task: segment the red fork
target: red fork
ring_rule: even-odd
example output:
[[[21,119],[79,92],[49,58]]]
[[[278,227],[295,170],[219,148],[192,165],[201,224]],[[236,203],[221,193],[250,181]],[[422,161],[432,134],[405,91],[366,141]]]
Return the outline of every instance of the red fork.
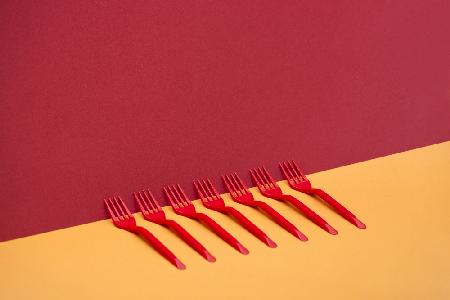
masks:
[[[304,215],[310,220],[327,232],[335,236],[338,232],[322,218],[318,215],[306,205],[296,198],[290,195],[284,194],[276,182],[271,176],[264,166],[262,168],[260,167],[252,169],[250,171],[251,176],[254,182],[258,187],[260,191],[264,196],[277,200],[282,201],[295,207]]]
[[[255,200],[253,196],[250,191],[237,174],[237,173],[227,175],[223,175],[222,179],[231,196],[233,200],[241,204],[255,208],[256,208],[263,212],[278,224],[294,236],[302,241],[307,241],[308,239],[303,233],[274,209],[270,206],[264,202]]]
[[[217,211],[221,213],[226,214],[234,218],[237,222],[269,247],[273,248],[277,247],[276,243],[271,240],[265,233],[240,212],[234,208],[229,206],[226,206],[224,201],[221,196],[217,191],[209,179],[203,179],[194,181],[194,186],[204,206],[209,209]]]
[[[175,212],[178,214],[201,222],[231,246],[238,251],[243,254],[248,254],[249,252],[238,240],[217,223],[212,219],[208,216],[202,213],[197,213],[194,206],[188,198],[179,184],[173,185],[164,187],[164,192],[170,203]]]
[[[286,162],[279,163],[282,173],[285,178],[290,186],[294,189],[303,193],[313,195],[320,198],[332,208],[339,214],[348,221],[357,227],[361,229],[365,229],[366,225],[362,222],[352,213],[348,210],[331,196],[321,189],[312,187],[311,183],[303,173],[298,165],[295,161],[284,161]]]
[[[165,226],[176,234],[203,257],[207,260],[211,262],[215,262],[216,260],[214,256],[208,252],[205,247],[180,225],[174,220],[167,219],[164,212],[154,197],[152,193],[148,190],[144,190],[142,191],[133,193],[135,199],[143,215],[144,219],[157,224]]]
[[[104,199],[107,209],[116,227],[120,228],[139,235],[143,238],[161,255],[165,258],[176,267],[179,269],[184,269],[186,268],[184,264],[167,248],[153,235],[149,231],[143,227],[137,225],[135,220],[133,216],[120,197],[112,197]]]

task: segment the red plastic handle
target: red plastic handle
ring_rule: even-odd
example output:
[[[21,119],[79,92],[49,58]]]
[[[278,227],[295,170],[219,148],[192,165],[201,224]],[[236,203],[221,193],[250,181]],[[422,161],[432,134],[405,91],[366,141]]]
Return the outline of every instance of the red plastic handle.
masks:
[[[215,257],[211,254],[209,252],[203,245],[188,232],[180,225],[176,222],[172,220],[165,220],[167,221],[163,224],[165,225],[173,231],[191,247],[207,260],[211,262],[212,262],[216,261]]]
[[[240,242],[222,227],[212,219],[208,216],[202,213],[196,213],[196,218],[203,223],[213,231],[221,238],[231,246],[241,253],[244,254],[248,254],[249,252]]]
[[[260,201],[255,201],[258,208],[264,212],[269,216],[278,224],[286,230],[297,238],[303,241],[307,241],[308,239],[304,234],[291,223],[280,214],[274,209],[270,206],[264,202]]]
[[[366,225],[362,222],[352,213],[348,210],[331,196],[324,191],[320,189],[313,188],[311,191],[314,194],[319,197],[329,205],[344,218],[357,227],[361,229],[365,229]]]
[[[152,234],[146,229],[144,227],[136,226],[134,232],[138,233],[141,236],[148,241],[149,244],[160,254],[164,257],[171,263],[179,269],[186,269],[186,266],[163,244]]]
[[[268,246],[272,248],[273,248],[277,247],[276,243],[271,240],[262,230],[253,223],[250,220],[237,210],[235,208],[226,206],[228,207],[225,207],[225,213],[226,213],[231,216],[240,224],[256,237]]]
[[[339,232],[330,225],[321,217],[312,210],[298,199],[290,195],[281,195],[280,199],[289,203],[295,207],[303,214],[309,219],[317,225],[329,233],[335,235]]]

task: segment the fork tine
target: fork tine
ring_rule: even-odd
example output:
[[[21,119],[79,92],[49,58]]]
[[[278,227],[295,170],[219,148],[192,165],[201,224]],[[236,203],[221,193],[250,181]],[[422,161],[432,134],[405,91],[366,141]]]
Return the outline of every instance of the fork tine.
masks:
[[[116,199],[118,198],[114,196],[113,198],[114,202],[115,205],[119,213],[119,215],[123,216],[123,218],[126,214],[125,211],[124,211],[119,203],[118,199]]]
[[[127,206],[125,204],[123,200],[120,196],[117,196],[118,202],[120,207],[124,210],[125,214],[125,216],[129,218],[133,218],[133,217]]]
[[[191,204],[191,202],[185,193],[183,189],[180,184],[177,184],[177,187],[181,194],[181,201],[183,201],[183,203],[187,206]]]
[[[146,206],[149,211],[153,211],[154,212],[158,210],[158,205],[155,205],[155,202],[152,194],[148,189],[148,194],[144,189],[140,194],[144,204]]]
[[[155,208],[152,204],[145,191],[146,190],[141,190],[143,191],[139,192],[140,197],[143,203],[149,212],[155,210]]]
[[[288,168],[293,175],[291,175],[295,178],[299,178],[300,176],[300,174],[299,174],[297,169],[296,168],[293,163],[295,161],[287,161],[286,163],[288,167]]]
[[[200,180],[195,180],[194,183],[194,185],[198,194],[202,201],[207,201],[209,200],[206,195],[206,190],[205,192],[204,188],[201,183]]]
[[[184,207],[184,204],[181,200],[181,196],[177,190],[176,189],[175,185],[172,185],[168,187],[171,194],[173,198],[173,201],[180,207]]]
[[[132,214],[128,208],[125,204],[125,203],[121,197],[119,195],[118,198],[120,202],[120,203],[125,210],[128,215],[128,216],[132,216]]]
[[[202,181],[199,180],[200,185],[207,200],[211,200],[212,198],[212,194],[210,190],[208,188],[206,183],[204,179],[200,180]]]
[[[125,219],[125,215],[122,208],[119,205],[117,201],[116,197],[112,197],[111,200],[112,206],[117,215],[120,220]]]
[[[174,198],[175,198],[175,195],[173,195],[171,190],[168,188],[171,186],[167,186],[163,187],[164,192],[169,201],[172,206],[177,207],[178,207],[178,203],[176,202]]]
[[[289,168],[293,175],[293,179],[294,181],[299,183],[303,181],[300,174],[298,169],[295,167],[293,163],[295,161],[289,161],[288,164]]]
[[[265,190],[265,188],[261,179],[256,169],[251,169],[250,172],[251,175],[257,185],[261,190]]]
[[[160,210],[160,207],[153,195],[151,191],[147,189],[148,190],[144,190],[143,193],[147,203],[152,207],[154,211],[156,211]]]
[[[279,166],[282,172],[282,173],[287,180],[290,180],[291,178],[292,177],[288,174],[288,170],[286,168],[285,163],[287,162],[279,162]]]
[[[276,183],[276,182],[272,177],[268,171],[265,166],[262,166],[263,170],[272,183]]]
[[[287,161],[285,161],[284,164],[284,168],[286,171],[288,175],[287,174],[287,179],[293,181],[295,181],[297,178],[298,177],[293,170],[291,162]]]
[[[258,172],[259,174],[263,179],[264,184],[266,184],[270,186],[270,179],[269,179],[261,168],[262,167],[258,167]]]
[[[135,199],[138,204],[139,208],[140,209],[142,213],[148,213],[149,211],[147,206],[146,208],[146,203],[144,203],[143,199],[142,201],[142,197],[141,192],[134,192],[133,195]]]
[[[264,174],[268,181],[269,186],[271,186],[273,188],[277,188],[278,186],[277,182],[274,180],[268,171],[265,167],[266,166],[262,166],[262,173]]]
[[[299,176],[303,181],[307,181],[307,178],[306,177],[301,170],[298,164],[293,160],[292,162],[294,166],[295,169],[299,175]]]
[[[174,200],[178,205],[178,206],[183,207],[184,205],[184,204],[181,200],[181,196],[177,190],[175,185],[171,185],[170,187],[169,185],[169,189],[172,195]]]
[[[239,184],[234,176],[234,174],[230,174],[229,179],[231,184],[234,189],[235,193],[239,194],[243,194],[242,190]]]
[[[105,198],[104,201],[107,207],[107,209],[110,215],[113,220],[117,220],[118,219],[117,214],[116,215],[112,208],[112,204],[110,203],[108,202],[110,202],[110,198]]]
[[[256,172],[260,179],[263,183],[263,184],[267,184],[269,183],[269,179],[267,178],[266,177],[263,172],[261,168],[259,167],[254,169],[256,170]]]
[[[119,217],[124,215],[124,212],[123,211],[118,204],[117,200],[115,196],[114,196],[110,198],[112,200],[110,200],[112,204],[114,210]]]
[[[123,219],[122,215],[119,211],[113,197],[111,197],[110,196],[109,201],[112,207],[114,212],[115,212],[116,218],[119,218],[117,219],[121,220]]]
[[[267,189],[274,188],[271,185],[270,179],[266,176],[260,166],[256,170],[256,172],[259,177],[263,183],[264,187]]]
[[[241,190],[245,193],[249,192],[248,191],[248,189],[246,185],[241,179],[237,173],[235,172],[234,174],[235,178],[240,185],[241,186]]]
[[[228,190],[231,194],[235,194],[235,191],[231,184],[231,182],[228,176],[229,175],[223,175],[221,176],[224,183]]]
[[[207,180],[208,185],[211,189],[213,193],[213,195],[217,196],[215,197],[220,197],[220,195],[217,191],[212,183],[209,178],[205,179]]]
[[[207,190],[209,197],[211,197],[213,199],[217,196],[213,193],[208,184],[205,180],[206,179],[201,180],[203,181],[203,185],[204,185],[206,190]]]
[[[235,177],[234,178],[234,174],[228,174],[227,177],[234,193],[238,195],[244,194],[244,193],[240,187]]]

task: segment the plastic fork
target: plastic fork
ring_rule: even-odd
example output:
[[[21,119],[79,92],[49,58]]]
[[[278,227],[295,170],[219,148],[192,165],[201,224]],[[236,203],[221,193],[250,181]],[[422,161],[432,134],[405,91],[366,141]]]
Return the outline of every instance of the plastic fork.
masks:
[[[222,179],[232,198],[237,202],[241,204],[255,208],[257,208],[269,216],[273,220],[282,227],[294,236],[302,241],[307,241],[308,239],[303,233],[274,209],[270,206],[264,202],[255,200],[253,196],[247,187],[240,178],[237,173],[226,175],[222,175]]]
[[[162,225],[166,227],[175,233],[191,247],[207,260],[211,262],[215,262],[216,260],[214,256],[208,252],[205,247],[180,225],[174,220],[167,219],[164,212],[154,197],[150,190],[144,190],[142,191],[133,193],[135,199],[143,215],[144,219],[157,224]]]
[[[194,186],[204,206],[209,209],[217,211],[221,213],[226,214],[232,217],[241,225],[261,241],[271,248],[277,247],[276,243],[271,240],[265,233],[240,212],[234,208],[229,206],[226,206],[224,201],[213,185],[209,179],[203,179],[194,181]]]
[[[314,223],[327,232],[335,236],[338,232],[322,218],[318,215],[306,205],[296,198],[290,195],[284,194],[279,186],[276,182],[271,176],[264,166],[262,168],[260,167],[252,169],[250,171],[251,176],[254,182],[258,187],[260,191],[264,196],[277,200],[282,201],[295,207],[304,215]]]
[[[152,234],[148,230],[143,227],[137,225],[135,219],[120,197],[113,197],[111,198],[105,198],[104,201],[106,205],[108,211],[116,227],[120,228],[139,235],[143,238],[161,255],[165,258],[176,267],[179,269],[184,269],[186,268],[184,264],[167,248]]]
[[[295,161],[284,161],[286,162],[279,163],[282,173],[285,178],[290,186],[294,189],[303,193],[313,195],[320,198],[332,208],[339,214],[348,221],[357,227],[361,229],[365,229],[366,225],[362,222],[352,213],[348,210],[331,196],[321,189],[312,187],[311,183],[303,173],[298,165]]]
[[[248,254],[249,252],[237,239],[228,232],[221,226],[208,216],[202,213],[196,212],[195,207],[188,198],[179,184],[173,185],[164,187],[164,192],[170,203],[175,212],[178,214],[201,222],[231,246],[238,251],[243,254]]]

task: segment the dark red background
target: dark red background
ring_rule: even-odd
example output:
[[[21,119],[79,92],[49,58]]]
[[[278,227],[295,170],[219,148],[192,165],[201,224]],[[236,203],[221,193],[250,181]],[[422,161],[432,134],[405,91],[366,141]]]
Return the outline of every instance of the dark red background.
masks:
[[[219,174],[237,170],[248,180],[247,168],[261,164],[267,165],[279,179],[276,161],[293,158],[301,161],[307,173],[448,140],[450,135],[450,7],[446,1],[95,1],[4,1],[0,2],[0,96],[1,102],[0,241],[105,218],[102,200],[103,196],[121,194],[134,209],[129,193],[148,186],[160,196],[161,185],[179,182],[192,194],[191,179],[210,175],[219,185]]]

